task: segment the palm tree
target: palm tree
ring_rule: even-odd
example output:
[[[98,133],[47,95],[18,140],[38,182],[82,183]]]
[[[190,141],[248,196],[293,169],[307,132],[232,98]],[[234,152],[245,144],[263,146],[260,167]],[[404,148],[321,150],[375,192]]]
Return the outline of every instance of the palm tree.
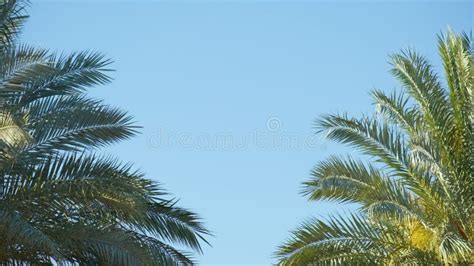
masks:
[[[474,261],[474,158],[473,103],[474,76],[473,45],[467,35],[456,35],[450,31],[439,38],[438,47],[445,71],[446,85],[442,84],[428,61],[412,50],[391,56],[392,74],[403,85],[404,91],[387,94],[379,90],[372,91],[373,100],[378,108],[375,115],[352,119],[346,115],[328,115],[315,122],[319,133],[324,132],[329,139],[355,148],[370,159],[364,161],[345,156],[334,156],[318,164],[312,172],[312,178],[303,184],[303,194],[315,201],[324,200],[340,203],[355,203],[359,207],[353,214],[330,217],[326,219],[311,219],[301,225],[284,244],[279,247],[276,256],[282,265],[369,264],[399,265],[403,264],[426,265],[472,265]]]
[[[130,164],[125,164],[114,158],[97,154],[98,148],[132,137],[139,129],[132,122],[132,117],[122,110],[106,105],[102,101],[89,98],[85,95],[87,87],[109,83],[108,68],[111,61],[100,54],[92,52],[81,52],[68,55],[57,55],[49,51],[16,43],[18,33],[27,17],[24,10],[26,2],[9,0],[0,2],[0,221],[0,264],[52,264],[161,265],[193,264],[192,251],[200,252],[202,242],[207,243],[204,237],[209,234],[196,214],[178,206],[158,184],[146,178]],[[174,245],[181,247],[189,251],[180,251]]]

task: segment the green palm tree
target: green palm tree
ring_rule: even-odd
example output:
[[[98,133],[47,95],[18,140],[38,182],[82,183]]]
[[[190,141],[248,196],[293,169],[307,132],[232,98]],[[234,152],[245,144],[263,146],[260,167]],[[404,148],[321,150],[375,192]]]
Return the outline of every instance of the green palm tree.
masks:
[[[193,264],[193,252],[200,252],[204,237],[209,234],[196,214],[179,207],[157,183],[145,178],[142,173],[112,157],[97,155],[98,148],[132,137],[138,128],[132,122],[132,117],[125,112],[109,106],[98,100],[88,98],[85,94],[87,88],[109,82],[108,68],[111,61],[97,53],[83,52],[66,55],[56,55],[50,51],[17,44],[17,35],[26,18],[24,2],[9,0],[0,2],[0,244],[0,264],[70,264],[75,263],[100,265],[162,265]],[[179,251],[175,245],[189,251]]]
[[[323,132],[331,140],[349,145],[371,159],[363,161],[343,156],[334,156],[320,163],[314,168],[311,179],[304,183],[303,194],[315,201],[324,200],[340,203],[355,203],[360,208],[351,215],[333,216],[325,220],[312,219],[302,224],[278,250],[276,255],[282,265],[368,264],[401,265],[458,265],[474,263],[474,130],[473,96],[474,82],[473,47],[469,37],[450,32],[439,38],[439,52],[444,66],[446,85],[442,84],[428,61],[411,50],[392,56],[392,74],[403,85],[404,91],[387,94],[379,90],[372,91],[372,95],[377,108],[376,114],[358,119],[342,115],[327,115],[316,123],[319,132]]]

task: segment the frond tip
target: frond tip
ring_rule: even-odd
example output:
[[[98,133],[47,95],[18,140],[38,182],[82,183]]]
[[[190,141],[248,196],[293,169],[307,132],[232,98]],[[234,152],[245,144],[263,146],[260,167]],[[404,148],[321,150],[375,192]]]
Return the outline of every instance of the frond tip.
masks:
[[[25,11],[25,7],[28,3],[28,1],[14,0],[2,0],[0,3],[0,50],[6,49],[14,44],[18,34],[22,28],[24,23],[28,17]]]

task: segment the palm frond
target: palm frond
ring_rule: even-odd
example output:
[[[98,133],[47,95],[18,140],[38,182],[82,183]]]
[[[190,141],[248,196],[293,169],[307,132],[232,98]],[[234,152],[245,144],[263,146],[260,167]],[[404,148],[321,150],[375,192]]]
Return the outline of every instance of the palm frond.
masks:
[[[325,132],[328,139],[347,144],[359,149],[362,152],[374,157],[377,161],[385,164],[394,170],[394,174],[405,176],[409,176],[408,164],[409,162],[405,140],[403,135],[392,128],[387,124],[367,117],[362,119],[349,118],[345,115],[327,115],[315,123],[319,132]]]
[[[409,97],[402,93],[398,94],[395,90],[391,95],[386,95],[383,91],[379,90],[375,90],[371,93],[377,107],[379,113],[383,115],[387,123],[393,123],[400,126],[402,128],[407,132],[408,132],[411,138],[416,137],[419,132],[418,132],[423,125],[421,123],[421,115],[419,111],[416,107],[410,105]]]
[[[90,148],[104,146],[122,140],[130,138],[137,133],[137,126],[133,126],[132,117],[125,112],[117,108],[113,108],[103,104],[99,101],[90,100],[80,97],[60,96],[62,97],[50,97],[45,100],[38,101],[28,106],[29,120],[25,126],[31,131],[31,136],[36,140],[24,150],[28,152],[43,154],[60,150],[79,150],[87,147]]]
[[[296,230],[286,244],[282,245],[276,255],[282,265],[344,265],[349,264],[364,265],[368,264],[393,265],[469,265],[473,263],[474,237],[474,185],[472,178],[474,171],[473,107],[474,64],[472,39],[466,35],[457,35],[449,31],[439,39],[439,48],[447,79],[448,89],[443,88],[427,60],[411,50],[392,56],[392,73],[404,86],[405,91],[388,94],[380,90],[373,91],[372,96],[377,107],[377,115],[372,118],[365,116],[361,119],[350,118],[345,115],[327,115],[317,122],[318,133],[324,132],[329,139],[354,147],[372,159],[371,164],[349,158],[333,157],[318,164],[312,172],[313,177],[305,183],[303,192],[311,200],[327,200],[356,203],[361,207],[348,218],[342,217],[331,218],[327,221],[315,220],[306,223]]]
[[[59,95],[72,95],[82,93],[88,87],[96,85],[100,85],[108,83],[111,79],[106,73],[112,71],[106,67],[113,62],[100,53],[92,52],[81,52],[64,55],[47,54],[46,60],[36,61],[32,60],[22,68],[13,69],[6,78],[4,76],[4,82],[9,91],[19,91],[11,101],[22,106],[38,99]]]
[[[304,223],[301,227],[294,231],[292,236],[288,242],[280,247],[276,255],[285,265],[307,265],[312,263],[324,265],[326,263],[336,264],[341,261],[350,261],[353,259],[360,259],[363,255],[365,258],[365,262],[380,263],[394,250],[404,248],[400,246],[400,240],[401,236],[395,231],[369,222],[362,216],[352,215],[348,218],[344,218],[340,216],[331,218],[326,221],[314,219]]]
[[[172,201],[161,203],[160,204],[154,203],[149,206],[145,220],[141,225],[147,231],[167,241],[176,242],[189,247],[202,253],[200,241],[210,244],[204,238],[205,235],[209,235],[210,233],[203,225],[198,216],[194,213],[176,206],[176,202]]]
[[[19,0],[5,0],[0,3],[0,50],[4,49],[9,46],[13,45],[25,21],[28,17],[25,13],[25,7],[28,2]]]
[[[432,67],[427,60],[412,50],[409,50],[392,56],[392,73],[405,87],[412,98],[418,105],[433,136],[436,140],[440,140],[449,134],[449,124],[452,120],[452,111],[451,106],[447,99],[447,94],[440,84],[437,75],[432,71]]]
[[[471,245],[464,239],[463,239],[456,234],[448,233],[443,238],[439,247],[439,253],[441,254],[442,260],[446,265],[454,262],[461,264],[466,264],[472,260],[473,249]]]
[[[31,265],[193,265],[192,253],[175,249],[174,244],[194,252],[201,252],[201,243],[208,243],[205,238],[211,233],[205,228],[197,214],[177,206],[175,200],[170,200],[159,184],[148,179],[140,172],[114,158],[95,155],[93,149],[129,138],[137,133],[137,127],[126,112],[85,96],[86,90],[93,86],[105,84],[111,81],[109,65],[113,62],[100,53],[86,51],[59,55],[47,50],[16,44],[16,37],[26,16],[24,12],[25,1],[1,1],[0,6],[0,226],[0,264]]]
[[[37,249],[42,250],[46,255],[52,256],[61,257],[59,245],[54,239],[52,239],[46,234],[31,224],[17,213],[5,211],[0,209],[0,220],[2,221],[2,225],[0,228],[0,235],[2,238],[3,245],[7,245],[11,243],[15,244],[10,248],[31,249]],[[0,251],[0,261],[3,259]]]

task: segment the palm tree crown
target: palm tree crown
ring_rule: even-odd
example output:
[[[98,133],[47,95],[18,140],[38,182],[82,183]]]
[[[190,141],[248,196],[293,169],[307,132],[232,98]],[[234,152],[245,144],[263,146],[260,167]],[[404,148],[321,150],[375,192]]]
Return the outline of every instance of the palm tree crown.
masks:
[[[361,118],[352,118],[345,115],[327,115],[316,123],[319,132],[324,132],[329,139],[349,145],[372,159],[366,162],[349,157],[334,156],[318,164],[313,170],[311,179],[304,183],[303,193],[311,200],[327,200],[341,203],[350,202],[361,206],[357,212],[348,216],[337,216],[324,220],[313,219],[306,222],[294,232],[291,238],[279,248],[276,255],[282,265],[329,264],[365,264],[369,263],[395,265],[405,264],[430,265],[472,264],[474,241],[474,162],[473,99],[474,76],[473,45],[467,35],[460,36],[450,32],[439,38],[438,48],[445,69],[446,85],[442,84],[427,60],[411,50],[392,56],[392,74],[403,85],[404,91],[387,94],[379,90],[371,92],[378,111],[374,115]]]
[[[132,117],[122,110],[107,105],[99,100],[89,98],[84,94],[88,87],[109,83],[110,60],[98,53],[82,52],[65,55],[57,55],[49,51],[17,43],[17,36],[26,18],[24,1],[5,0],[0,2],[0,217],[0,263],[23,264],[67,264],[72,263],[118,265],[171,265],[192,263],[192,253],[177,250],[174,245],[200,252],[204,236],[209,234],[196,214],[177,206],[175,200],[171,200],[159,184],[148,179],[140,172],[114,158],[97,154],[98,148],[132,137],[138,129],[132,122]]]

